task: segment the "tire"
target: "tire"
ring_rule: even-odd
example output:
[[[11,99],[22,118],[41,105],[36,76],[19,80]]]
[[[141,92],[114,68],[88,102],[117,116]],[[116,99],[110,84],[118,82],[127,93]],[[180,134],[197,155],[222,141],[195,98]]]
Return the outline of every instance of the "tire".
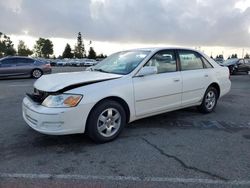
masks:
[[[91,112],[88,119],[87,124],[87,133],[90,138],[97,143],[103,143],[111,141],[115,139],[120,134],[124,127],[126,123],[126,114],[124,108],[118,102],[111,100],[105,100],[96,106]]]
[[[31,73],[31,77],[32,77],[36,79],[40,78],[43,74],[42,70],[38,69],[34,69]]]
[[[230,75],[234,75],[236,72],[236,70],[232,67],[229,68],[230,72]]]
[[[215,108],[217,104],[218,97],[218,93],[217,89],[213,87],[209,87],[206,91],[204,96],[203,99],[202,104],[199,106],[198,107],[199,111],[203,113],[211,113]]]

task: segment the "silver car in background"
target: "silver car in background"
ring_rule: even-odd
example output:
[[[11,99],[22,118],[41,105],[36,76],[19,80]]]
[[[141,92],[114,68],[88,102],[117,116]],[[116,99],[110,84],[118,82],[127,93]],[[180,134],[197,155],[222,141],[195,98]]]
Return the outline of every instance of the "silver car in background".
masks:
[[[26,57],[13,56],[9,57],[5,57],[1,59],[0,60],[0,77],[26,76],[30,77],[37,78],[41,77],[43,74],[47,74],[51,73],[51,68],[50,64],[44,61],[38,60],[32,58]]]

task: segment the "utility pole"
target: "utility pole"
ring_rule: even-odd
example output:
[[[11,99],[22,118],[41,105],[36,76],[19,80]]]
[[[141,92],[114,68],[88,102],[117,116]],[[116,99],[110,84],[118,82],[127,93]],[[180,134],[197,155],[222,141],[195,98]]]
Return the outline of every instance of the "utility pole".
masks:
[[[244,47],[242,50],[242,58],[244,58]]]

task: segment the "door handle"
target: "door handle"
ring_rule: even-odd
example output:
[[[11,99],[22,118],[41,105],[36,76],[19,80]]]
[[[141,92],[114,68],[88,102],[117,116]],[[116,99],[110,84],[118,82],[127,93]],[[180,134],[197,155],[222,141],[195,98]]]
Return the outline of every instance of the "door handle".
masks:
[[[205,74],[204,77],[208,77],[208,74]]]
[[[175,82],[179,82],[181,80],[178,78],[174,78],[173,81]]]

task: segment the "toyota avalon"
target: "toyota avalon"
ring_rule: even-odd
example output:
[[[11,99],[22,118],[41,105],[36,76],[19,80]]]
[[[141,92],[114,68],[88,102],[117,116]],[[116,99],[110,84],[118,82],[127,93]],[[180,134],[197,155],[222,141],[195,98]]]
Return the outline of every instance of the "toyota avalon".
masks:
[[[44,75],[34,83],[34,92],[27,95],[23,100],[22,110],[24,119],[30,127],[39,132],[52,135],[59,135],[81,133],[87,132],[90,138],[97,142],[106,142],[115,139],[121,132],[126,124],[142,118],[192,106],[197,106],[202,113],[210,113],[215,109],[218,99],[229,92],[231,85],[228,68],[220,66],[206,55],[201,52],[189,49],[173,48],[151,48],[147,49],[138,49],[119,52],[111,55],[98,64],[90,68],[86,71],[70,73],[60,73],[49,75]]]

